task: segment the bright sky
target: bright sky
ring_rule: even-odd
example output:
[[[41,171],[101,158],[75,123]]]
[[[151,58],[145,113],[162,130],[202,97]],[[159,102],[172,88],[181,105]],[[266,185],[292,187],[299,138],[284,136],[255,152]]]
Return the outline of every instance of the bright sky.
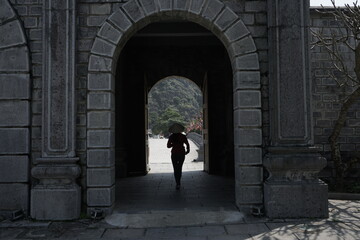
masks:
[[[332,4],[330,0],[310,0],[310,5],[313,6],[320,6],[322,4],[324,6],[332,6]],[[335,1],[336,5],[344,6],[342,5],[347,4],[353,5],[353,2],[356,2],[356,0],[337,0]],[[358,4],[360,4],[360,1],[358,1]]]

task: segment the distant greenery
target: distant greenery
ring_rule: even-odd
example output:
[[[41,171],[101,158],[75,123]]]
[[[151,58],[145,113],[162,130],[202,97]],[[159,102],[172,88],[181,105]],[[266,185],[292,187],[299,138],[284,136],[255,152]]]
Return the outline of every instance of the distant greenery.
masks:
[[[154,134],[162,134],[167,135],[169,126],[173,123],[177,122],[182,124],[187,127],[197,116],[201,115],[202,107],[202,93],[196,84],[184,78],[178,77],[169,77],[156,84],[151,90],[149,94],[148,104],[149,112],[149,129],[151,129]]]

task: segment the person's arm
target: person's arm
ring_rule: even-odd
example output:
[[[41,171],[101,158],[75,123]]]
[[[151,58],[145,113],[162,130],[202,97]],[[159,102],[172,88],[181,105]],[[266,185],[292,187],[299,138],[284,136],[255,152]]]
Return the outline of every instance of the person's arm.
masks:
[[[190,146],[186,136],[184,136],[185,140],[184,141],[186,146],[186,150],[185,154],[188,154],[190,151]]]
[[[167,148],[169,148],[173,147],[173,144],[171,140],[171,137],[169,137],[167,144]]]

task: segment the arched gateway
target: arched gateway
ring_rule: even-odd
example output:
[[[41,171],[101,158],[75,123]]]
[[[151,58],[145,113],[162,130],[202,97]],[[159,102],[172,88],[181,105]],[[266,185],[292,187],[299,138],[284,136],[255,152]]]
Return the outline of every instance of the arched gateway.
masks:
[[[226,50],[231,65],[232,89],[228,95],[232,95],[231,124],[232,144],[234,156],[236,204],[242,212],[250,213],[253,207],[263,207],[267,216],[273,218],[327,217],[327,186],[318,179],[318,172],[327,164],[314,147],[312,121],[308,49],[309,0],[267,1],[242,1],[229,3],[218,0],[132,0],[119,4],[101,25],[93,43],[88,60],[87,76],[86,147],[82,146],[86,154],[80,170],[76,141],[76,100],[75,96],[76,70],[76,0],[60,1],[43,1],[42,17],[44,38],[42,80],[42,118],[41,157],[34,159],[31,175],[38,180],[33,181],[30,198],[31,216],[36,219],[74,219],[79,217],[81,206],[85,206],[89,214],[95,208],[111,213],[115,199],[115,124],[114,117],[116,108],[117,119],[121,119],[122,110],[115,105],[115,93],[123,82],[118,72],[123,49],[128,50],[126,45],[143,27],[166,22],[174,23],[185,22],[201,26],[211,32]],[[261,40],[256,42],[263,49],[260,56],[253,39],[259,28],[254,24],[249,29],[231,6],[242,6],[237,10],[246,13],[266,12],[267,18],[262,17]],[[98,13],[110,14],[111,8],[109,3],[105,9],[91,9]],[[182,71],[174,72],[167,71],[169,75],[181,75]],[[89,25],[98,17],[88,18]],[[132,67],[130,60],[124,69]],[[84,178],[78,181],[81,171]],[[260,65],[259,56],[263,59]]]
[[[97,179],[98,166],[109,175],[113,175],[115,161],[114,146],[115,123],[106,120],[100,125],[97,120],[100,116],[105,119],[111,119],[115,108],[114,96],[116,82],[114,77],[116,73],[117,60],[126,42],[139,30],[151,23],[166,21],[187,21],[196,23],[208,29],[221,40],[229,55],[232,66],[233,74],[234,121],[235,155],[236,202],[239,208],[245,211],[250,211],[250,206],[263,204],[262,175],[262,159],[261,100],[259,62],[256,47],[250,33],[240,18],[228,7],[223,3],[217,0],[181,1],[138,1],[132,0],[123,5],[106,20],[99,31],[92,48],[89,62],[88,87],[88,152],[87,156],[88,162],[87,178],[88,182],[87,197],[87,203],[90,209],[97,207],[109,208],[109,213],[114,203],[115,178],[111,178],[105,185],[102,179]],[[101,163],[104,159],[108,159],[107,168]]]

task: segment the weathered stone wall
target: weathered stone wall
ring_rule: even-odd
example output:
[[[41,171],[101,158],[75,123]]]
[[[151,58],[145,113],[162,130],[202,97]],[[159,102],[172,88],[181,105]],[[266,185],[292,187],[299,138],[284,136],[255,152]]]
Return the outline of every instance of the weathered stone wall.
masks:
[[[34,159],[40,156],[41,148],[41,118],[42,104],[41,99],[42,77],[42,6],[42,0],[34,0],[28,1],[12,0],[10,2],[22,21],[22,25],[25,31],[27,42],[30,52],[31,84],[32,82],[31,89],[32,89],[31,96],[31,146],[31,159]]]
[[[242,161],[242,167],[237,175],[239,182],[243,183],[239,189],[242,197],[237,200],[261,206],[263,198],[261,185],[263,181],[262,166],[263,150],[260,146],[266,147],[270,145],[269,83],[268,31],[267,0],[248,1],[242,0],[224,0],[223,2],[237,14],[250,32],[251,36],[255,43],[255,48],[249,44],[249,49],[256,49],[256,53],[249,54],[253,60],[258,57],[260,65],[260,76],[258,76],[257,68],[252,68],[253,62],[241,62],[240,57],[232,64],[239,69],[249,67],[251,72],[242,71],[234,76],[235,84],[234,88],[237,92],[236,97],[244,102],[234,102],[235,109],[234,113],[237,126],[235,141],[238,145],[243,147],[236,157]],[[98,109],[91,104],[102,104],[107,107],[113,99],[101,99],[102,93],[113,94],[114,89],[111,85],[98,86],[87,86],[93,82],[88,76],[89,58],[96,36],[99,32],[100,28],[108,17],[128,1],[121,0],[77,0],[76,5],[77,24],[76,35],[76,83],[75,81],[77,110],[76,119],[76,154],[79,158],[82,169],[79,183],[82,188],[82,201],[84,205],[89,205],[86,200],[93,199],[92,206],[111,206],[114,201],[114,186],[100,187],[87,192],[88,181],[96,178],[96,174],[103,174],[102,169],[106,165],[106,171],[113,171],[108,161],[110,157],[106,158],[106,154],[111,152],[106,150],[102,152],[98,151],[92,155],[95,159],[87,159],[87,151],[92,139],[103,141],[110,141],[110,137],[102,138],[101,134],[114,131],[103,124],[95,128],[86,116],[91,117],[87,109]],[[43,145],[41,141],[42,107],[42,97],[43,77],[43,55],[42,28],[43,0],[11,0],[12,5],[21,19],[30,51],[30,58],[32,89],[31,96],[31,142],[26,145],[31,147],[31,161],[41,157]],[[315,142],[322,145],[326,152],[326,143],[320,139],[328,134],[327,118],[331,115],[325,107],[315,109]],[[113,35],[105,36],[107,41],[105,47],[118,43],[120,31],[115,30]],[[94,102],[88,100],[88,90],[91,88],[98,90],[101,97]],[[322,92],[314,92],[315,101],[327,103],[326,93]],[[233,41],[229,46],[229,53],[237,54],[243,50]],[[111,83],[113,76],[95,83]],[[93,136],[87,136],[87,130],[94,128]],[[334,115],[336,106],[333,102],[331,106]],[[261,103],[259,99],[259,87],[261,87]],[[354,114],[355,118],[359,118],[360,113]],[[359,135],[359,130],[353,130],[355,134]],[[327,83],[321,77],[321,84]],[[100,163],[91,160],[105,160]],[[355,139],[348,136],[346,141]],[[99,51],[107,51],[100,46]],[[87,175],[92,173],[95,177],[91,177]],[[103,31],[109,34],[108,28]],[[316,99],[320,94],[322,99]],[[245,114],[250,109],[251,114]],[[319,73],[314,70],[311,74]],[[246,83],[240,81],[247,79]],[[258,128],[262,127],[262,133]],[[215,5],[219,2],[214,0]],[[99,143],[104,145],[108,143]]]
[[[311,71],[313,98],[313,115],[315,144],[322,150],[322,154],[328,159],[328,167],[321,172],[321,177],[329,179],[335,177],[334,165],[330,157],[330,145],[328,139],[333,129],[340,110],[342,101],[349,88],[348,86],[340,87],[338,83],[329,75],[330,71],[335,71],[330,62],[330,57],[324,48],[314,47],[311,51],[311,55],[312,73]],[[345,159],[351,158],[356,152],[360,150],[360,99],[350,110],[347,116],[347,120],[339,138],[340,148]],[[316,31],[324,28],[324,33],[329,33],[331,29],[336,30],[340,27],[331,15],[318,13],[315,9],[311,9],[311,23],[312,29]],[[354,53],[344,46],[340,50],[347,62],[348,66],[353,66],[354,58]],[[355,170],[349,173],[349,177],[360,177],[360,165],[358,165]]]
[[[27,37],[23,28],[23,23],[19,18],[19,16],[7,0],[0,0],[0,111],[0,196],[0,215],[3,210],[23,210],[25,214],[28,212],[29,194],[29,177],[30,163],[29,159],[30,147],[30,116],[31,112],[30,103],[31,96],[30,91],[31,84],[30,77],[30,71],[29,54]]]
[[[123,0],[79,0],[76,7],[77,23],[77,31],[76,74],[77,114],[76,123],[76,154],[80,159],[82,170],[82,175],[79,181],[82,188],[83,203],[86,203],[87,196],[86,192],[87,180],[87,161],[86,157],[87,151],[87,129],[89,122],[86,115],[87,108],[88,70],[89,55],[96,35],[106,19],[121,6],[127,2]],[[32,81],[31,92],[32,99],[31,104],[31,142],[26,145],[31,148],[31,163],[42,156],[42,130],[41,126],[42,122],[42,96],[43,78],[42,74],[43,70],[43,21],[42,17],[43,11],[43,0],[10,0],[12,5],[21,19],[30,51],[31,81]],[[234,1],[223,1],[234,10],[241,18],[250,32],[255,42],[259,57],[263,99],[261,104],[264,110],[262,115],[264,132],[263,136],[265,144],[269,136],[268,97],[267,91],[268,81],[267,74],[268,70],[267,63],[267,0],[255,1]],[[261,154],[256,154],[257,162],[261,164]]]

